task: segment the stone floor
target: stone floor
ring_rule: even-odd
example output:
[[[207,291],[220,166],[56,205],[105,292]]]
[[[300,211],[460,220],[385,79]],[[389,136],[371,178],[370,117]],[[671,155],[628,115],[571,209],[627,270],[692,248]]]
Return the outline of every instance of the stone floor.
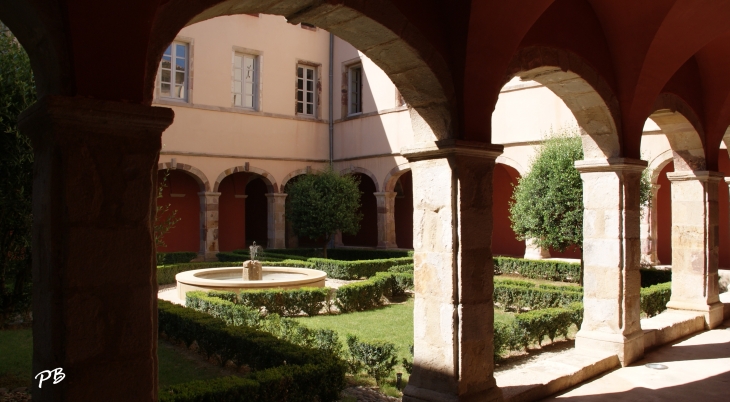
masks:
[[[584,402],[619,401],[698,401],[706,402],[730,401],[730,320],[727,320],[721,327],[693,335],[673,344],[661,347],[647,354],[644,359],[628,367],[620,368],[551,398],[544,401],[559,401],[572,400]],[[645,367],[646,363],[659,363],[666,366],[666,370],[657,370]]]

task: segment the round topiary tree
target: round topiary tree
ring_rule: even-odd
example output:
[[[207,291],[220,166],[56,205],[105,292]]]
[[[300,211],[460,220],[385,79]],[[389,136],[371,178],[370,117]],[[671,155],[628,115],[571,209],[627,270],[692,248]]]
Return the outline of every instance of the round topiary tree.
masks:
[[[579,171],[575,169],[574,162],[584,158],[581,138],[577,128],[569,128],[557,133],[551,132],[532,161],[530,171],[520,179],[515,189],[510,206],[510,215],[513,230],[520,240],[533,239],[536,246],[556,249],[562,252],[571,246],[575,246],[582,250],[583,232],[583,185]],[[649,204],[651,197],[651,185],[649,172],[647,168],[642,175],[640,186],[640,203],[643,207]],[[582,284],[583,271],[581,259],[580,283]]]
[[[294,233],[299,236],[304,236],[322,241],[325,259],[327,255],[327,245],[338,230],[345,234],[356,234],[359,229],[359,224],[363,214],[359,212],[361,193],[359,189],[359,180],[353,175],[341,175],[331,169],[323,172],[303,175],[287,186],[288,200],[286,218],[291,222]]]

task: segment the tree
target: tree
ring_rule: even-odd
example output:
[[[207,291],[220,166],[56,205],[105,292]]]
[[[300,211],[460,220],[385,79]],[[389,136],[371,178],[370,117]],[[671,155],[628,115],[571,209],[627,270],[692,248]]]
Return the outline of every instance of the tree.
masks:
[[[161,204],[158,202],[156,206],[156,212],[154,230],[155,248],[166,247],[166,244],[163,239],[164,235],[168,233],[182,218],[177,217],[177,210],[170,211],[171,204]],[[159,181],[157,191],[157,200],[161,199],[163,196],[163,189],[167,187],[167,182],[169,175],[169,170],[166,170],[162,180]]]
[[[296,235],[322,240],[325,259],[327,256],[327,245],[337,231],[347,234],[356,234],[359,229],[359,225],[362,215],[359,211],[361,204],[360,200],[359,181],[355,176],[349,175],[341,176],[330,168],[324,172],[300,176],[297,180],[289,185],[287,190],[289,201],[286,213],[287,220],[289,220]]]
[[[0,325],[12,314],[29,311],[31,297],[31,286],[32,200],[33,168],[33,151],[29,138],[18,131],[17,120],[19,114],[36,101],[36,91],[34,79],[28,56],[9,31],[0,32],[0,279]]]

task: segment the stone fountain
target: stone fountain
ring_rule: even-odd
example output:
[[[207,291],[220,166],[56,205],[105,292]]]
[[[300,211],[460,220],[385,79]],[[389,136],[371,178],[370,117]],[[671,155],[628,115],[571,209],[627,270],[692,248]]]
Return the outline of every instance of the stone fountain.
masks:
[[[263,271],[261,262],[256,259],[258,253],[262,252],[262,248],[256,244],[255,240],[250,247],[250,260],[245,261],[243,264],[243,273],[242,277],[244,281],[259,281],[263,279]]]

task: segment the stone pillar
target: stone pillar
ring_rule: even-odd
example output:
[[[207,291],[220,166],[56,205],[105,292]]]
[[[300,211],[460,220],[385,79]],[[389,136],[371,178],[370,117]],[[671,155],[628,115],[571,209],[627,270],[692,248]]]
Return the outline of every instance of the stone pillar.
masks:
[[[268,221],[268,248],[282,249],[286,247],[286,231],[285,208],[285,201],[288,194],[282,193],[266,193],[268,208],[267,207]]]
[[[492,224],[492,179],[495,158],[502,152],[502,146],[462,141],[449,140],[401,151],[409,161],[413,174],[414,205],[415,291],[414,332],[414,367],[403,397],[404,402],[427,401],[494,401],[502,399],[501,391],[496,385],[493,373],[493,266],[491,248]]]
[[[657,211],[657,195],[660,185],[653,184],[651,187],[651,197],[649,205],[641,207],[641,223],[640,227],[641,239],[641,264],[650,266],[661,265],[657,253],[657,224],[658,220]]]
[[[386,249],[393,248],[397,248],[395,226],[395,218],[394,214],[395,206],[395,198],[398,193],[392,192],[375,192],[374,194],[376,198],[377,204],[378,242],[377,248]]]
[[[200,232],[200,247],[199,256],[202,256],[205,261],[217,261],[216,255],[219,251],[219,243],[218,239],[219,229],[219,202],[220,192],[199,192],[200,204],[200,223],[201,227]]]
[[[723,306],[719,299],[718,267],[719,249],[718,184],[723,178],[722,173],[707,171],[680,171],[666,174],[672,186],[672,295],[667,307],[673,310],[685,310],[704,313],[706,325],[710,330],[723,322]]]
[[[621,158],[614,158],[607,160],[592,160],[576,161],[575,166],[580,171],[583,182],[584,215],[583,222],[584,304],[584,320],[576,338],[576,349],[585,353],[594,354],[616,353],[624,367],[642,357],[644,351],[643,334],[640,325],[640,178],[646,165],[646,161]]]
[[[345,247],[345,246],[342,239],[342,232],[338,230],[333,236],[332,245],[333,248],[340,248]]]
[[[544,248],[539,246],[535,244],[535,239],[526,239],[525,241],[526,247],[524,257],[525,259],[538,260],[549,258],[551,257],[550,253],[548,248]]]
[[[81,98],[45,96],[21,114],[19,121],[20,131],[31,138],[34,151],[33,220],[33,374],[62,367],[66,379],[56,385],[46,381],[41,389],[33,379],[32,398],[39,401],[77,401],[105,399],[111,401],[148,401],[157,399],[157,292],[154,235],[157,166],[162,133],[173,121],[172,109]]]

